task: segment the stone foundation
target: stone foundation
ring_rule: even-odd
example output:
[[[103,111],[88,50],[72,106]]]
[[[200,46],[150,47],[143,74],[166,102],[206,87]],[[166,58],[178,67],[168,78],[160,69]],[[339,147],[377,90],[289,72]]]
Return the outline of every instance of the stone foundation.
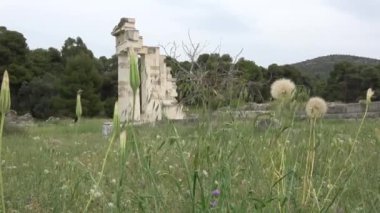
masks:
[[[362,118],[365,111],[365,107],[366,107],[364,103],[348,103],[330,102],[326,104],[328,105],[328,110],[324,118],[331,119],[357,119]],[[270,113],[270,104],[268,103],[261,104],[253,103],[249,103],[240,110],[234,110],[230,112],[234,117],[247,118],[253,118],[260,114],[266,113]],[[368,112],[367,113],[367,117],[372,118],[380,118],[380,101],[372,102],[369,106]],[[297,114],[301,118],[307,118],[303,107]]]

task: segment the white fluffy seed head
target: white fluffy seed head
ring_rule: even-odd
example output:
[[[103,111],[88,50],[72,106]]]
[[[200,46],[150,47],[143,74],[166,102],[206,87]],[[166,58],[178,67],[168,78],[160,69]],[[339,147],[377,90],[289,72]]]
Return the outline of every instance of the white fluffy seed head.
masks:
[[[319,97],[314,97],[310,98],[306,105],[306,113],[309,118],[319,118],[323,117],[326,113],[328,108],[326,103],[325,100]]]
[[[295,91],[295,85],[292,81],[288,79],[282,78],[283,79],[279,79],[273,82],[271,86],[271,96],[275,99],[280,99],[292,97]]]
[[[366,99],[367,103],[370,103],[371,101],[372,96],[374,95],[374,90],[373,92],[372,88],[370,88],[367,90]]]

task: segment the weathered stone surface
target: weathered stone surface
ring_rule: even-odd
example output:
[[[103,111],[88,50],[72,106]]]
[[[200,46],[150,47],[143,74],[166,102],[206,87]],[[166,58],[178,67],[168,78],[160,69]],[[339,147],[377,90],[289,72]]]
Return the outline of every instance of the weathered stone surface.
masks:
[[[50,116],[46,121],[46,122],[51,123],[57,122],[61,120],[60,119],[59,117]]]
[[[31,114],[29,113],[27,113],[19,117],[15,111],[11,111],[9,112],[8,112],[5,119],[5,123],[8,125],[19,126],[23,127],[26,126],[30,126],[34,124],[34,120]]]
[[[114,27],[112,35],[116,37],[116,52],[118,56],[118,83],[118,97],[120,113],[122,121],[128,120],[129,121],[152,122],[160,120],[164,117],[171,119],[183,119],[184,115],[181,105],[177,103],[176,98],[177,95],[175,79],[170,75],[170,69],[166,67],[165,60],[165,56],[161,55],[159,47],[144,46],[142,36],[139,35],[139,31],[135,27],[135,19],[127,18],[122,18],[117,26]],[[139,57],[141,86],[137,92],[134,117],[132,120],[133,93],[130,86],[129,73],[130,72],[129,55],[132,49]]]
[[[247,110],[260,111],[264,111],[269,110],[270,106],[270,104],[268,103],[258,103],[250,102],[252,103],[248,103],[245,107],[244,105],[243,110]]]
[[[281,127],[281,125],[280,121],[274,118],[271,118],[267,117],[265,118],[259,118],[256,122],[255,124],[256,128],[257,128],[264,131],[270,128],[272,128],[277,129]]]
[[[332,119],[357,119],[362,118],[366,107],[365,103],[348,103],[332,102],[327,103],[328,109],[326,114],[323,118]],[[242,107],[242,110],[233,112],[237,114],[242,116],[235,116],[238,117],[254,117],[255,114],[259,114],[265,112],[270,112],[270,103],[261,104],[253,103],[248,103],[246,106]],[[370,118],[376,118],[380,117],[380,101],[370,103],[368,110],[367,117]],[[306,118],[305,110],[302,106],[297,114],[297,117],[302,118]],[[252,116],[246,116],[250,114]]]
[[[113,122],[106,121],[108,122],[104,122],[102,128],[102,133],[103,137],[107,138],[108,137],[111,135],[113,126],[112,123]]]

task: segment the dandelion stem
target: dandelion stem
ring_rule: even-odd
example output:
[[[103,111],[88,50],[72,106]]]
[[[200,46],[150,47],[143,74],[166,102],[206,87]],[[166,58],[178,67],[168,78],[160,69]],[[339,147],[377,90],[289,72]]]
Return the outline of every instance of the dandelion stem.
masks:
[[[305,171],[303,179],[303,187],[302,200],[302,204],[306,204],[307,196],[307,192],[309,191],[308,187],[309,180],[309,176],[311,156],[312,139],[313,127],[313,122],[314,121],[310,120],[309,138],[308,142],[307,153],[306,162]]]
[[[313,173],[314,169],[315,157],[316,136],[315,134],[316,118],[313,119],[312,128],[312,140],[311,149],[310,154],[311,152],[310,168],[309,179],[309,184],[308,189],[307,196],[306,200],[308,200],[310,196],[313,184],[312,183]]]

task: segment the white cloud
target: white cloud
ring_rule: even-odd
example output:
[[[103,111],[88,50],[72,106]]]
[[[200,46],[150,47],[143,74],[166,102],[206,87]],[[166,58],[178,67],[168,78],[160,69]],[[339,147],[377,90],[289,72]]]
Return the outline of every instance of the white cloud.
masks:
[[[341,0],[308,0],[269,0],[263,1],[241,0],[202,0],[187,1],[165,0],[145,0],[133,1],[117,0],[113,1],[89,0],[78,1],[36,0],[32,1],[10,0],[3,0],[0,9],[0,16],[1,24],[12,30],[18,31],[24,34],[31,48],[41,47],[46,48],[50,46],[60,48],[66,38],[80,36],[91,50],[98,56],[102,55],[111,56],[114,52],[114,40],[110,33],[121,17],[136,17],[136,24],[147,45],[165,44],[174,41],[180,42],[187,40],[187,34],[189,30],[194,40],[207,43],[210,51],[221,43],[222,51],[234,55],[244,48],[242,56],[254,60],[261,65],[291,63],[323,55],[337,53],[359,55],[379,58],[380,43],[376,41],[380,35],[380,15],[376,15],[379,4],[374,0],[360,1],[359,5],[353,0],[349,0],[347,4],[343,4]]]

